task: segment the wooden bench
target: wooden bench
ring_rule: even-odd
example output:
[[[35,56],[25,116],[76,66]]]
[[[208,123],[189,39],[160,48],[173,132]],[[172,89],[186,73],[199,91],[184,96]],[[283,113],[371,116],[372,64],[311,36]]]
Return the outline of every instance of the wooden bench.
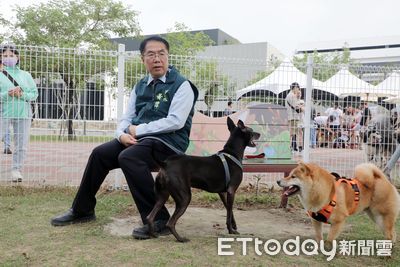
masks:
[[[262,153],[266,154],[266,158],[260,159],[247,159],[243,160],[243,171],[246,173],[282,173],[286,176],[289,175],[290,171],[297,166],[296,162],[291,159],[290,142],[287,120],[286,108],[278,105],[270,104],[257,104],[229,116],[236,122],[241,119],[245,124],[261,134],[261,138],[257,143],[257,149],[251,153],[257,154]],[[192,128],[190,138],[190,145],[185,154],[205,156],[213,154],[222,149],[229,136],[229,132],[227,128],[226,117],[212,118],[197,112],[193,118]],[[281,203],[280,207],[286,207],[287,203],[287,197],[282,194]]]

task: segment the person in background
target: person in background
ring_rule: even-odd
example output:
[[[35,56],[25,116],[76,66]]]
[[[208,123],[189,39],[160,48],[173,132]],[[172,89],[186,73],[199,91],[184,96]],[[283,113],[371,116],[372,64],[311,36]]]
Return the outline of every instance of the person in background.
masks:
[[[400,118],[398,113],[396,109],[394,109],[390,111],[391,115],[390,119],[391,123],[396,130],[399,126],[400,122]]]
[[[311,110],[310,117],[311,115],[310,122],[310,147],[312,148],[316,148],[317,146],[317,125],[315,120],[316,116],[317,116],[315,107],[313,106],[311,106]]]
[[[184,153],[189,145],[189,139],[194,111],[194,105],[198,96],[198,91],[196,87],[178,72],[176,68],[168,64],[169,43],[164,39],[158,36],[152,36],[143,40],[140,45],[141,60],[149,74],[140,80],[133,88],[127,108],[118,126],[115,139],[97,147],[92,151],[83,174],[82,181],[71,207],[67,212],[51,219],[51,225],[56,226],[62,226],[91,221],[95,219],[96,194],[110,170],[121,168],[125,176],[131,193],[144,225],[140,227],[133,229],[132,236],[137,239],[150,239],[146,218],[153,208],[156,201],[154,189],[154,180],[151,171],[158,167],[157,162],[163,161],[170,156]],[[170,216],[168,211],[164,206],[155,218],[155,232],[160,235],[170,234],[166,224]]]
[[[38,91],[35,83],[30,73],[20,69],[19,65],[20,61],[19,52],[14,45],[2,45],[0,52],[1,59],[3,66],[3,71],[0,75],[0,98],[3,106],[0,127],[1,136],[5,140],[5,135],[11,123],[14,135],[15,150],[13,156],[11,175],[13,182],[21,182],[23,178],[21,172],[26,155],[29,138],[29,133],[31,125],[32,113],[30,102],[35,100],[38,96]]]
[[[5,133],[3,138],[2,139],[3,143],[4,141],[4,149],[3,153],[6,154],[12,154],[11,148],[11,136],[10,129],[8,126],[5,130]],[[1,105],[2,106],[0,102],[0,109],[2,108]]]
[[[304,110],[304,106],[303,106],[300,98],[301,94],[300,86],[296,81],[290,85],[290,91],[285,99],[285,105],[287,109],[289,129],[291,144],[291,151],[302,151],[302,140],[303,142],[302,130],[300,126],[300,122],[302,121],[302,114]]]
[[[389,160],[383,170],[385,174],[391,182],[393,180],[391,177],[391,172],[392,170],[395,166],[400,157],[400,120],[397,110],[396,112],[395,110],[391,112],[391,124],[393,125],[394,131],[394,136],[396,139],[396,148],[394,152],[391,156]]]
[[[343,123],[342,125],[343,129],[343,133],[348,136],[349,141],[348,142],[348,147],[352,149],[355,148],[356,140],[355,141],[355,136],[353,128],[354,128],[356,124],[355,113],[355,108],[354,108],[351,106],[347,106],[345,109],[345,110],[343,118]]]
[[[12,154],[12,152],[10,148],[11,144],[10,129],[8,126],[5,130],[5,132],[4,136],[1,137],[1,141],[4,142],[4,149],[3,153],[6,154]],[[0,100],[0,118],[2,118],[3,107],[1,99]],[[0,58],[0,72],[4,71],[3,70],[3,65]]]
[[[366,129],[368,125],[371,120],[372,116],[371,112],[368,106],[368,102],[362,102],[360,106],[361,113],[361,117],[358,128],[359,128],[360,137],[360,141],[364,139],[364,135],[366,131]],[[362,147],[360,144],[359,149],[362,149]],[[361,144],[361,141],[360,142]]]
[[[316,115],[316,118],[315,116],[314,121],[317,126],[317,145],[318,147],[327,146],[328,144],[328,139],[330,131],[331,131],[328,126],[328,116],[322,115],[318,112]]]
[[[330,128],[333,135],[329,139],[333,141],[340,136],[339,135],[341,128],[343,117],[343,112],[339,107],[338,103],[336,103],[335,102],[334,107],[328,108],[325,113],[328,117],[328,122],[329,128]]]
[[[368,124],[371,119],[371,112],[368,106],[368,104],[367,102],[363,102],[360,107],[360,108],[362,111],[362,116],[360,122],[360,126],[365,128]]]
[[[359,107],[355,107],[354,110],[354,126],[352,127],[350,132],[352,137],[353,137],[354,146],[352,147],[358,147],[358,149],[360,149],[362,148],[361,144],[360,131],[361,127],[360,123],[362,118],[362,112]]]
[[[228,101],[227,106],[224,111],[224,116],[227,116],[232,114],[233,113],[232,102],[233,101]]]

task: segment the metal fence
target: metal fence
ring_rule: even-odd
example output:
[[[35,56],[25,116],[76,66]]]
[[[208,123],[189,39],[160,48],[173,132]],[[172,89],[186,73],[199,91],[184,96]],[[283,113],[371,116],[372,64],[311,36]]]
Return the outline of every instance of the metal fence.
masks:
[[[241,110],[256,103],[272,103],[284,106],[291,82],[298,82],[302,89],[302,97],[305,101],[305,110],[301,124],[304,134],[303,152],[293,151],[293,158],[315,162],[333,171],[350,176],[355,165],[369,160],[380,166],[384,165],[396,146],[396,137],[394,133],[394,121],[397,111],[395,103],[400,89],[399,66],[324,65],[311,62],[295,65],[288,61],[284,61],[277,67],[267,63],[262,58],[258,61],[244,59],[193,57],[170,55],[170,63],[193,82],[200,89],[200,95],[196,105],[196,110],[209,116],[215,117],[222,116],[228,101],[233,101],[233,110]],[[23,169],[24,183],[28,185],[78,185],[91,151],[94,147],[112,138],[117,122],[126,106],[130,91],[136,82],[146,74],[145,70],[138,53],[125,51],[122,45],[118,51],[96,51],[81,49],[27,46],[19,46],[21,68],[31,73],[37,83],[39,97],[32,105],[34,112],[27,155]],[[322,126],[316,127],[315,116],[319,115],[317,120],[326,120],[328,109],[336,104],[343,112],[340,128],[333,135]],[[12,155],[0,154],[0,183],[9,183]],[[369,127],[356,127],[362,113],[361,102],[367,102],[373,118]],[[123,174],[118,170],[111,172],[106,180],[109,186],[123,187]],[[246,73],[245,77],[253,77],[247,80],[238,80],[233,73]],[[273,182],[278,176],[264,174],[266,183]],[[318,141],[314,144],[310,138],[315,132]],[[255,66],[261,66],[265,71],[257,72]],[[398,165],[392,175],[397,177]],[[373,85],[363,80],[374,80]]]

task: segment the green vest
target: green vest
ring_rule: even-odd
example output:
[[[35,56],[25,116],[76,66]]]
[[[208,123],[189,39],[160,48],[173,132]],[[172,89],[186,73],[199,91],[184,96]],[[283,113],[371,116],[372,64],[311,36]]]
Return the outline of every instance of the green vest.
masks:
[[[137,116],[132,119],[132,125],[138,125],[144,123],[148,123],[159,119],[166,118],[173,98],[178,89],[186,79],[172,66],[167,73],[165,83],[160,82],[154,87],[151,85],[146,85],[149,78],[148,76],[143,78],[136,84],[135,91],[137,96],[135,106]],[[194,113],[194,105],[198,96],[198,89],[189,81],[191,87],[194,93],[194,100],[192,108],[183,128],[169,133],[151,134],[152,137],[156,137],[166,143],[183,152],[185,152],[189,144],[189,139],[192,122],[192,118]]]

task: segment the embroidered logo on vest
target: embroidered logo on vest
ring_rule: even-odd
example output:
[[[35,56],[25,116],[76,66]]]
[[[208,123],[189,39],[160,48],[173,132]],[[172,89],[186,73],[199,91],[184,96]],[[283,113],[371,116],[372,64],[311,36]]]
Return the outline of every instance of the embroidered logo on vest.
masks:
[[[168,100],[166,95],[168,92],[168,90],[166,90],[166,91],[158,93],[156,96],[155,104],[154,105],[155,109],[159,109],[158,108],[161,102],[167,102]]]

